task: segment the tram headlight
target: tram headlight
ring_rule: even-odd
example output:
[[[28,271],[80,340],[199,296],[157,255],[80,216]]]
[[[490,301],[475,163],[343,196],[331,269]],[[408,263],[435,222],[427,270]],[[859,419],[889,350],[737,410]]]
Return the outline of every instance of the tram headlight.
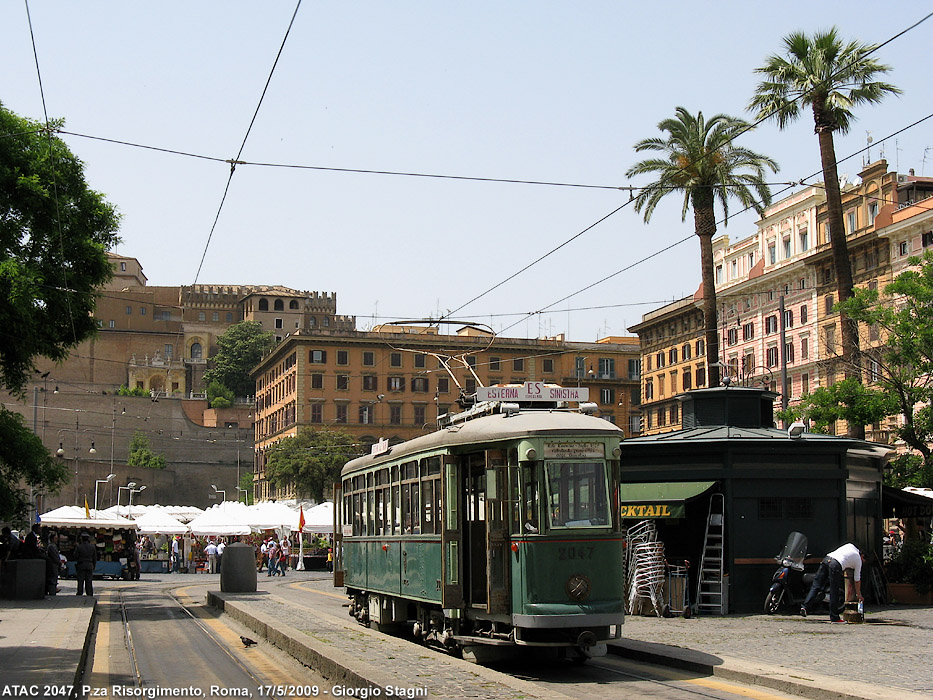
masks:
[[[525,454],[526,460],[531,461],[535,461],[537,457],[537,451],[533,448],[527,449]]]
[[[589,597],[591,589],[591,582],[587,576],[580,574],[573,574],[568,579],[566,583],[565,590],[568,596],[572,599],[578,601],[582,601]]]

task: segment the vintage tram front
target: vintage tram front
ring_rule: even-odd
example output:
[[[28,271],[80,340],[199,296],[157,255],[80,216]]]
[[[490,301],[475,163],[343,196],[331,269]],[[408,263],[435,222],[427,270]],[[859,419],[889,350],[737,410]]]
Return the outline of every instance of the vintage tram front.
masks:
[[[552,647],[579,659],[605,652],[605,641],[620,637],[623,620],[623,545],[619,522],[618,493],[621,430],[605,420],[570,410],[530,410],[497,403],[480,409],[437,431],[348,463],[342,471],[343,578],[351,600],[350,615],[378,629],[408,625],[417,637],[476,659],[494,658],[498,648],[518,645]]]

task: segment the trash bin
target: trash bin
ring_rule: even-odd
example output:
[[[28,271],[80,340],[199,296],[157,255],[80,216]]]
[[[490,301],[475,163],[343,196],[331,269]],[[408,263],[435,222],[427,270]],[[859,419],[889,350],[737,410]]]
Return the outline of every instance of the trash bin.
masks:
[[[225,548],[221,561],[220,579],[222,592],[255,592],[257,588],[257,574],[255,560],[254,548],[244,543],[232,543]]]

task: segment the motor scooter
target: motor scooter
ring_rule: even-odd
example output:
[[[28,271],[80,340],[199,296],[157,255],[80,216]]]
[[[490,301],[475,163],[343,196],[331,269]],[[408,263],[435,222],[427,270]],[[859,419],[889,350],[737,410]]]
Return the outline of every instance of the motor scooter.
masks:
[[[791,532],[783,548],[775,558],[779,565],[773,576],[771,586],[764,603],[764,611],[768,614],[775,614],[784,606],[788,606],[792,609],[801,605],[808,593],[816,572],[810,573],[804,573],[804,561],[807,556],[807,537],[800,532]]]

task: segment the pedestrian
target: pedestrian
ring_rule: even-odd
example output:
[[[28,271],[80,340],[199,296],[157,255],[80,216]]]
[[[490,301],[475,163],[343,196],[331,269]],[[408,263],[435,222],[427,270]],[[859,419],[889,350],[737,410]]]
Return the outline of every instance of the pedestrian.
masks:
[[[327,553],[326,566],[327,570],[331,572],[333,571],[334,563],[334,557],[333,548],[329,548]]]
[[[839,598],[839,591],[843,582],[843,569],[853,569],[855,593],[859,602],[863,602],[863,597],[861,593],[861,572],[864,556],[854,544],[847,543],[826,555],[821,563],[809,592],[804,601],[799,613],[805,617],[815,601],[822,593],[828,581],[830,588],[830,622],[842,622],[841,615],[844,607]],[[848,598],[848,589],[845,596]]]
[[[278,561],[279,549],[277,544],[274,539],[271,539],[267,551],[268,562],[267,569],[267,576],[270,577],[276,574],[278,567]]]
[[[172,540],[171,549],[172,567],[170,572],[174,573],[178,572],[180,568],[180,557],[179,544],[180,537],[176,535]]]
[[[81,540],[75,549],[76,563],[77,589],[76,595],[80,596],[86,592],[86,596],[93,596],[93,575],[97,560],[97,552],[96,547],[90,540],[90,535],[86,532],[81,532]]]
[[[290,548],[290,544],[287,538],[283,538],[280,548],[281,549],[279,559],[279,575],[284,576],[289,564]]]
[[[218,571],[222,571],[222,559],[226,544],[222,537],[217,544],[217,565]]]
[[[264,538],[260,548],[259,566],[258,567],[257,572],[261,572],[264,566],[268,567],[268,542],[269,538]]]
[[[39,550],[39,540],[40,526],[37,524],[33,524],[30,531],[26,536],[19,556],[23,559],[30,559],[41,558],[42,556]]]
[[[47,536],[47,540],[45,544],[46,564],[46,594],[53,596],[59,592],[58,581],[62,566],[60,553],[57,546],[57,533],[51,531]]]
[[[213,574],[217,573],[218,560],[217,553],[217,547],[212,540],[210,540],[204,551],[208,558],[209,573]]]

